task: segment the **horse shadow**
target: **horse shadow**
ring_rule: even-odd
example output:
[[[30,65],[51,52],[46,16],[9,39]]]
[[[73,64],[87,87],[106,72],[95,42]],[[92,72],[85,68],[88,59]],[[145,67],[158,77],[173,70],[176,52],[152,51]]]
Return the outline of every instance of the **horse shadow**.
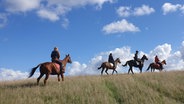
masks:
[[[28,83],[15,84],[11,84],[10,86],[10,84],[2,86],[5,88],[13,89],[22,88],[31,88],[39,86],[35,83],[32,83],[30,82]],[[39,87],[44,87],[44,85],[40,84]]]

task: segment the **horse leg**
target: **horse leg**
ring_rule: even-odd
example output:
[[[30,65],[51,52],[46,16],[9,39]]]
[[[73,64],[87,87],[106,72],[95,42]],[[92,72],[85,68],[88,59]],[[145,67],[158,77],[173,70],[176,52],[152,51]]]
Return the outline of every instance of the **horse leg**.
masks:
[[[101,75],[103,75],[104,68],[102,68]]]
[[[40,73],[40,75],[37,79],[37,85],[39,85],[39,82],[41,78],[42,78],[44,74]]]
[[[58,83],[60,80],[59,74],[58,73],[57,78],[58,76]]]
[[[129,75],[130,71],[131,67],[130,69],[129,67],[128,73]]]
[[[64,80],[64,73],[61,73],[61,76],[63,82]]]
[[[107,67],[105,71],[108,76],[108,71],[107,73],[108,69]]]
[[[44,80],[44,84],[45,86],[48,78],[49,78],[49,74],[50,73],[46,74],[46,76]]]
[[[140,68],[140,73],[142,73],[142,68]]]
[[[113,68],[112,75],[114,74],[114,70]]]
[[[134,74],[132,66],[130,69],[132,73],[133,74]]]
[[[113,70],[117,73],[115,74],[119,73],[115,70]]]

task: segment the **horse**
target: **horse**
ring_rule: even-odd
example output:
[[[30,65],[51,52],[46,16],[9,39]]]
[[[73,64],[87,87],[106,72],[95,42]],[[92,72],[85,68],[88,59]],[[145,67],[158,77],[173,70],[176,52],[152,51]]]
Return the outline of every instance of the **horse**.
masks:
[[[138,63],[134,60],[130,60],[128,61],[123,65],[122,66],[124,67],[128,65],[129,65],[130,69],[129,67],[128,74],[130,73],[131,70],[132,74],[134,74],[133,70],[131,69],[134,67],[138,67],[140,69],[140,73],[142,73],[142,69],[144,65],[144,61],[149,59],[147,57],[146,55],[143,55],[141,59],[141,64],[139,65],[136,64]]]
[[[108,71],[107,73],[108,69],[112,69],[113,70],[112,75],[114,72],[114,70],[117,74],[116,68],[118,63],[121,63],[120,59],[118,58],[114,61],[115,65],[116,66],[111,65],[111,63],[107,62],[103,62],[99,68],[98,66],[98,70],[102,68],[101,75],[102,75],[105,68],[107,69],[105,71],[106,73],[108,76]]]
[[[43,76],[45,74],[46,76],[44,80],[44,85],[46,85],[47,79],[48,79],[50,74],[53,75],[57,75],[58,79],[58,83],[60,80],[59,74],[60,76],[61,74],[62,81],[64,81],[64,75],[66,67],[67,62],[68,63],[72,63],[72,61],[69,54],[62,60],[60,60],[62,63],[63,70],[61,72],[59,65],[59,64],[52,62],[46,62],[38,64],[36,67],[32,68],[31,72],[30,73],[28,78],[32,77],[37,68],[40,67],[40,75],[37,79],[37,85],[38,85],[40,80]]]
[[[150,70],[148,69],[151,68],[151,72],[154,72],[156,68],[157,69],[159,69],[157,70],[162,71],[164,69],[161,69],[160,65],[155,63],[151,63],[147,69],[146,71]],[[164,65],[165,64],[166,66],[166,61],[164,60],[160,62],[162,63],[160,64]]]

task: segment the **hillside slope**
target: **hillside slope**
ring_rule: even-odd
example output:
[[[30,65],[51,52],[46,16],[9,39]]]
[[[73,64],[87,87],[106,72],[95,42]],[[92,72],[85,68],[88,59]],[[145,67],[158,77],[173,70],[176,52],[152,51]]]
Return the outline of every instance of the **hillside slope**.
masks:
[[[36,79],[23,80],[19,81],[5,82],[0,82],[0,104],[124,104],[122,103],[129,104],[184,104],[184,71],[179,71],[177,72],[150,73],[137,74],[133,75],[121,74],[116,75],[90,76],[66,77],[64,82],[57,83],[56,75],[54,78],[50,78],[46,86],[43,86],[43,80],[42,78],[39,86],[36,85]]]

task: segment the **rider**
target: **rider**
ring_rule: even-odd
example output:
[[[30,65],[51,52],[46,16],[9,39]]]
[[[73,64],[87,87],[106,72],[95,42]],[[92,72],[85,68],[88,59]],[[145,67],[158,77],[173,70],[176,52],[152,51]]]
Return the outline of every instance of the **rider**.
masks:
[[[54,49],[51,54],[51,61],[59,64],[60,66],[60,70],[63,71],[64,71],[63,68],[62,63],[63,62],[59,61],[60,55],[60,53],[57,47],[54,47]]]
[[[109,54],[108,62],[113,64],[114,69],[115,68],[115,64],[114,59],[112,55],[112,53]]]
[[[134,60],[138,62],[139,64],[140,65],[141,65],[141,61],[138,57],[138,52],[140,52],[136,50],[135,57],[134,55]]]
[[[162,64],[161,64],[159,59],[157,55],[155,57],[155,63],[160,65],[160,68],[163,69],[163,68]]]

